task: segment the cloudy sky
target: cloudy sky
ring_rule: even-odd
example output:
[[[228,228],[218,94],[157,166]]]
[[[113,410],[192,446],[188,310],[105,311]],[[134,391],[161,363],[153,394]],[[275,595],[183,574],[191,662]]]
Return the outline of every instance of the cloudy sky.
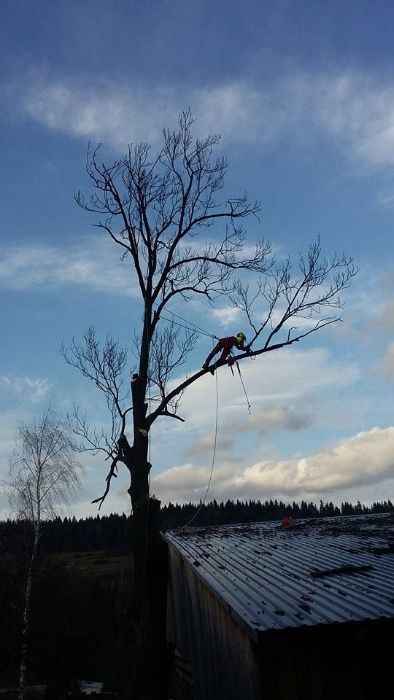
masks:
[[[230,160],[225,193],[235,197],[245,191],[262,202],[262,222],[250,221],[247,239],[269,238],[280,255],[296,255],[319,235],[325,252],[341,251],[355,258],[360,273],[345,295],[344,321],[289,348],[243,363],[242,372],[251,407],[250,416],[240,380],[225,369],[194,384],[183,398],[184,425],[164,418],[152,427],[152,491],[164,501],[197,501],[205,493],[212,465],[217,414],[217,442],[210,498],[271,498],[370,502],[394,496],[394,335],[394,103],[393,4],[388,0],[331,0],[325,4],[309,0],[106,0],[2,0],[1,7],[0,48],[1,191],[0,232],[1,343],[0,348],[0,477],[5,478],[18,424],[40,414],[50,402],[64,416],[77,402],[99,428],[107,426],[105,409],[94,389],[63,362],[58,348],[92,324],[102,336],[109,332],[129,346],[140,315],[134,281],[109,241],[99,235],[90,216],[76,207],[73,191],[86,188],[85,161],[88,141],[102,142],[108,163],[122,154],[128,143],[143,140],[159,145],[162,127],[173,127],[180,111],[190,106],[197,119],[198,133],[221,133],[220,151]],[[237,317],[223,304],[219,310],[176,304],[172,310],[218,336],[238,332]],[[74,508],[76,515],[94,515],[97,509],[89,502],[102,493],[107,464],[98,456],[85,458],[84,494]],[[126,474],[120,474],[102,512],[129,511]],[[200,336],[186,370],[195,371],[211,348],[209,337]],[[0,488],[0,515],[10,513]]]

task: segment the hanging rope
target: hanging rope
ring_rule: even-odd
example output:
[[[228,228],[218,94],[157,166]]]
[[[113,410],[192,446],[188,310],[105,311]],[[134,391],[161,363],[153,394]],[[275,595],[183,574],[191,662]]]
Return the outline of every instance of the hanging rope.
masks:
[[[193,516],[181,529],[186,529],[195,519],[204,506],[206,498],[208,494],[212,480],[215,461],[216,455],[217,439],[218,429],[218,414],[219,402],[218,379],[218,374],[219,373],[215,372],[216,382],[216,411],[215,426],[214,441],[213,454],[211,466],[210,474],[207,487],[203,498],[201,502],[199,507],[196,512]]]
[[[142,579],[145,583],[146,579],[147,567],[148,550],[149,532],[150,506],[150,469],[148,475],[148,499],[146,511],[145,536],[144,550],[143,569],[143,575]],[[151,444],[151,429],[149,429],[148,436],[147,462],[150,464]],[[151,401],[150,397],[149,384],[148,385],[148,394],[147,398],[148,406],[148,413],[150,414],[150,409]]]
[[[244,382],[242,376],[241,371],[237,360],[235,362],[238,372],[240,379],[244,392],[247,403],[249,415],[251,415],[251,407],[246,390]]]

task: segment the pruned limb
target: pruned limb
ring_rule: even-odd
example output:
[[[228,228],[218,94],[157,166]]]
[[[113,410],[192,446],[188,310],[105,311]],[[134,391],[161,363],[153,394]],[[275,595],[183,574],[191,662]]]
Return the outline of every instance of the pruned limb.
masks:
[[[112,478],[117,478],[117,474],[115,472],[119,458],[117,455],[113,460],[108,474],[106,478],[106,488],[103,495],[99,498],[95,499],[90,503],[99,503],[99,511],[109,491]]]
[[[186,420],[176,414],[166,410],[163,410],[159,415],[170,417],[178,420],[182,422],[186,422],[184,421]]]

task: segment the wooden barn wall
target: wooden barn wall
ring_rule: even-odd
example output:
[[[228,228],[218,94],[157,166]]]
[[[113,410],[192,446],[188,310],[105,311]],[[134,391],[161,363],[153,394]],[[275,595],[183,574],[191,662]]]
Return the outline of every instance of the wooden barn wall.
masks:
[[[256,700],[255,673],[253,643],[244,629],[232,619],[226,609],[173,548],[169,547],[168,633],[168,641],[178,649],[185,659],[190,659],[191,675],[194,691],[189,697],[200,700]],[[175,692],[176,700],[183,700],[182,692]]]
[[[258,697],[262,700],[373,700],[385,697],[384,689],[392,673],[392,643],[394,628],[394,619],[376,620],[290,629],[263,633],[257,646],[257,657]]]
[[[394,637],[394,618],[309,626],[266,631],[254,641],[243,626],[232,617],[224,602],[219,600],[180,555],[170,545],[167,631],[168,639],[178,650],[177,658],[185,681],[182,689],[172,695],[177,700],[371,700],[385,697],[386,680],[392,677],[392,641]]]

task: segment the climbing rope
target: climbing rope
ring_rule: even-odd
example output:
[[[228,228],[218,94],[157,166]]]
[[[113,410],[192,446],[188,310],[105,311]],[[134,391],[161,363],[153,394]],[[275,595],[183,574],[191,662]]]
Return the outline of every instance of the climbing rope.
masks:
[[[211,484],[216,456],[217,437],[218,429],[218,397],[219,393],[218,388],[218,373],[215,371],[216,385],[216,406],[215,429],[213,454],[208,484],[203,498],[198,509],[193,516],[181,529],[185,529],[195,520],[205,503]],[[160,315],[162,319],[167,321],[173,324],[191,331],[197,332],[202,335],[209,337],[213,340],[220,340],[217,336],[208,332],[196,324],[171,311],[168,311],[172,318],[170,318],[162,312]],[[235,362],[246,399],[249,415],[251,415],[251,407],[243,380],[240,368],[238,363],[235,359]],[[148,539],[149,505],[148,506],[147,521],[146,542]],[[175,322],[174,318],[178,318],[185,323]],[[149,475],[149,486],[150,484],[150,473]],[[150,448],[150,439],[149,441],[149,450]],[[251,359],[255,359],[254,355]],[[230,364],[231,371],[233,371]]]
[[[246,389],[242,376],[241,371],[237,360],[235,362],[238,372],[240,379],[244,392],[247,404],[249,415],[251,415],[251,407],[246,390]]]
[[[184,327],[189,329],[190,330],[194,330],[194,329],[201,334],[215,339],[218,339],[218,337],[211,333],[210,333],[191,321],[189,321],[184,318],[178,314],[175,313],[171,311],[166,312],[169,313],[174,317],[178,318],[183,321],[186,325]],[[180,325],[182,324],[178,324],[176,325]],[[170,319],[165,319],[168,320]]]
[[[163,313],[163,311],[160,315],[161,318],[173,324],[186,329],[190,331],[196,331],[200,334],[218,340],[218,337],[211,333],[210,333],[191,321],[188,321],[181,316],[171,311]],[[184,321],[184,323],[180,323],[179,321],[175,321],[174,317]],[[169,318],[166,314],[171,314],[172,318]]]
[[[213,475],[214,466],[216,457],[217,438],[218,432],[218,419],[219,399],[218,378],[218,374],[219,373],[215,372],[216,382],[216,409],[215,426],[214,441],[213,454],[211,466],[210,474],[207,487],[203,498],[198,509],[191,519],[180,529],[185,530],[195,519],[204,506],[206,498],[208,494],[210,487]]]
[[[144,583],[146,581],[147,567],[148,552],[149,532],[150,508],[150,469],[148,475],[148,499],[146,511],[145,536],[144,550],[143,561],[143,574],[142,579]],[[151,455],[151,425],[148,434],[148,438],[147,461],[150,465]],[[148,406],[148,415],[151,411],[151,400],[150,396],[149,385],[148,386],[148,394],[147,398]]]

